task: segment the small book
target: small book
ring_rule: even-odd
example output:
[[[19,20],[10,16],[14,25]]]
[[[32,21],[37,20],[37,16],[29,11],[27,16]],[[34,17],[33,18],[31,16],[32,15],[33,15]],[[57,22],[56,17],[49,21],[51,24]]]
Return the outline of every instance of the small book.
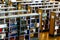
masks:
[[[2,28],[0,28],[0,34],[2,32]]]

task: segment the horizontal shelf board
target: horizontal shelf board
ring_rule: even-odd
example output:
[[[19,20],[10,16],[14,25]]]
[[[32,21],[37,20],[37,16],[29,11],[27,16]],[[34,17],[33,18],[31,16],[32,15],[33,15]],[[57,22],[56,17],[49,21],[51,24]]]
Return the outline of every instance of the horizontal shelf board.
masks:
[[[60,9],[60,7],[52,7],[54,8],[50,7],[52,8],[39,8],[43,10],[55,9]]]
[[[46,5],[30,5],[30,7],[38,7],[49,6],[60,6],[60,4],[54,4],[48,5],[50,4]]]
[[[15,1],[12,3],[16,2],[15,3],[21,2],[25,3],[23,2],[33,2],[31,1]]]
[[[0,6],[5,6],[5,4],[0,4]]]
[[[37,4],[42,3],[40,4],[45,3],[53,3],[53,2],[39,2],[35,3],[37,2],[34,2],[30,3],[20,3],[24,5],[31,4]],[[58,1],[54,2],[55,3],[58,3]]]
[[[40,14],[37,13],[33,13],[29,14],[25,14],[17,15],[5,16],[0,16],[0,19],[9,18],[11,18],[14,17],[12,18],[17,17],[29,16],[36,16]]]
[[[12,9],[17,7],[1,7],[0,9]]]
[[[14,10],[10,11],[0,11],[0,15],[2,13],[12,13],[15,12],[13,13],[18,12],[28,12],[25,10]]]
[[[59,13],[60,13],[60,11],[54,11],[52,12]]]

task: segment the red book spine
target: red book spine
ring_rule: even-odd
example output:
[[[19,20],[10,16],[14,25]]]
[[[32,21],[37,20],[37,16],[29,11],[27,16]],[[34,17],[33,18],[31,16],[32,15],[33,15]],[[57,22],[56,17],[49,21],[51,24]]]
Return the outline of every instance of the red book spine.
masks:
[[[0,32],[2,32],[2,28],[0,28]]]

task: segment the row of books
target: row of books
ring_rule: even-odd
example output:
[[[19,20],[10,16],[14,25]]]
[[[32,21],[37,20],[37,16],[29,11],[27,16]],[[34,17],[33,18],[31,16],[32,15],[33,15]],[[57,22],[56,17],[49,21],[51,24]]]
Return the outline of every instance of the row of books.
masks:
[[[20,20],[15,21],[15,19],[11,19],[10,22],[8,21],[10,23],[2,24],[0,26],[0,36],[1,36],[0,39],[3,39],[6,37],[12,37],[21,35],[28,34],[29,34],[29,30],[31,33],[35,33],[36,32],[37,34],[38,30],[37,28],[39,27],[39,19],[35,19],[25,20],[20,19]],[[31,22],[28,24],[27,21]],[[2,35],[3,33],[5,36]],[[29,21],[32,20],[32,22]],[[32,30],[30,30],[31,28]],[[3,36],[3,38],[1,37]],[[35,20],[36,20],[36,21],[35,22]],[[32,29],[32,28],[33,28],[34,29]]]

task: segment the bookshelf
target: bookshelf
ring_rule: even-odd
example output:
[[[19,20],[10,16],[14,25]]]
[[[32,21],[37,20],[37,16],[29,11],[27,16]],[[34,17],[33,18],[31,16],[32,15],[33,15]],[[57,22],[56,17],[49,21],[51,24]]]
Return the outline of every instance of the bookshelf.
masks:
[[[54,11],[59,11],[60,8],[58,7],[54,7],[56,8],[41,8],[39,9],[43,10],[42,17],[42,26],[44,27],[42,27],[44,31],[50,30],[49,29],[50,25],[49,27],[50,23],[50,17],[51,13],[49,12]],[[44,15],[43,16],[43,14],[44,14]]]
[[[39,24],[39,16],[30,16],[26,17],[25,18],[23,17],[21,18],[22,22],[21,20],[22,24],[21,22],[21,27],[20,27],[22,32],[22,33],[19,34],[23,34],[23,31],[22,30],[24,30],[24,32],[26,40],[34,40],[36,37],[36,40],[37,40],[38,36],[38,32]],[[25,29],[22,28],[26,27],[25,28]],[[23,24],[23,22],[24,22],[24,23]],[[22,25],[23,25],[23,26],[22,27]],[[24,25],[25,25],[25,26],[24,27]]]
[[[28,12],[26,10],[9,10],[9,11],[0,11],[0,16],[2,19],[0,19],[1,28],[0,28],[0,35],[1,37],[0,37],[0,40],[15,40],[18,39],[18,31],[17,32],[18,28],[16,23],[18,23],[16,22],[16,18],[14,18],[14,17],[19,17],[19,16],[16,16],[16,15],[19,15],[19,14],[15,14],[19,12],[23,12],[24,13],[24,12]],[[10,17],[13,17],[13,18],[10,18]],[[4,24],[2,25],[2,24]],[[15,15],[15,16],[14,15]],[[14,17],[13,17],[14,16]],[[5,18],[6,18],[6,19]],[[6,26],[6,27],[5,27]],[[10,37],[9,37],[10,36]]]
[[[51,2],[47,1],[49,2],[45,1],[47,2],[40,2],[36,1],[38,2],[26,3],[21,3],[22,6],[23,4],[23,8],[25,8],[29,6],[30,6],[34,7],[32,6],[36,7],[36,5],[42,6],[46,7],[47,6],[49,7],[49,5],[52,6],[56,4],[56,5],[60,3],[58,2],[53,2],[55,3]],[[42,7],[41,6],[41,8],[42,8]],[[46,6],[45,6],[45,5],[46,5]]]
[[[16,10],[16,8],[14,7],[2,7],[1,6],[0,11],[7,11],[12,10]]]
[[[45,5],[31,5],[29,6],[33,9],[36,9],[39,8],[37,9],[42,8],[52,8],[59,7],[60,4],[49,4],[51,5],[47,4]]]
[[[23,5],[41,5],[46,4],[44,5],[49,4],[49,5],[52,4],[58,4],[60,2],[55,1],[54,3],[52,2],[47,1],[45,2],[39,2],[41,1],[37,2],[35,1],[31,3],[20,3]]]
[[[6,26],[7,30],[6,29],[7,33],[4,34],[7,36],[4,36],[3,40],[7,40],[5,39],[12,40],[16,40],[18,37],[18,40],[24,40],[24,39],[29,40],[34,40],[34,39],[38,40],[39,29],[40,25],[40,20],[39,22],[40,18],[39,20],[39,14],[35,13],[30,13],[32,14],[27,14],[15,15],[4,16],[0,17],[0,22],[3,24],[6,24],[7,28]],[[4,25],[2,26],[6,27]],[[1,31],[1,30],[0,29],[0,31]],[[4,32],[5,32],[5,31],[4,30]],[[32,35],[32,36],[31,37],[31,35]],[[22,38],[23,39],[21,39],[21,38]]]
[[[59,4],[59,2],[53,2],[55,3],[47,1],[46,2],[42,2],[38,1],[40,2],[28,1],[14,1],[16,2],[12,2],[12,5],[16,7],[17,8],[18,8],[17,5],[22,5],[22,7],[20,7],[26,9],[26,7],[28,7],[30,5],[48,5],[55,4]]]
[[[51,12],[51,14],[50,19],[51,17],[50,22],[51,23],[53,24],[50,24],[50,28],[49,35],[52,36],[56,36],[60,35],[60,30],[59,32],[60,28],[59,29],[60,25],[60,12],[58,11],[53,11],[55,12]],[[53,30],[53,31],[52,32],[52,30]]]
[[[21,4],[22,3],[32,3],[32,1],[14,1],[16,2],[12,2],[12,5],[16,7],[17,10],[18,8],[19,7],[23,8]],[[20,7],[20,5],[21,5],[21,6]]]
[[[43,12],[42,12],[42,24],[41,25],[42,25],[42,28],[40,29],[41,31],[48,31],[49,30],[49,25],[51,25],[49,23],[50,22],[50,13],[51,11],[59,11],[60,10],[60,7],[59,6],[55,7],[56,5],[59,5],[59,4],[55,4],[52,6],[52,4],[51,5],[48,5],[48,6],[52,6],[52,7],[46,7],[46,8],[43,8],[44,6],[47,6],[47,5],[32,5],[30,6],[30,10],[31,12],[34,13],[34,12],[37,13],[38,12],[37,9],[41,9]],[[52,7],[53,7],[53,8]],[[41,27],[41,26],[40,27]]]
[[[1,24],[0,22],[0,39],[2,39],[6,37],[8,35],[5,34],[7,31],[6,32],[7,24]]]

